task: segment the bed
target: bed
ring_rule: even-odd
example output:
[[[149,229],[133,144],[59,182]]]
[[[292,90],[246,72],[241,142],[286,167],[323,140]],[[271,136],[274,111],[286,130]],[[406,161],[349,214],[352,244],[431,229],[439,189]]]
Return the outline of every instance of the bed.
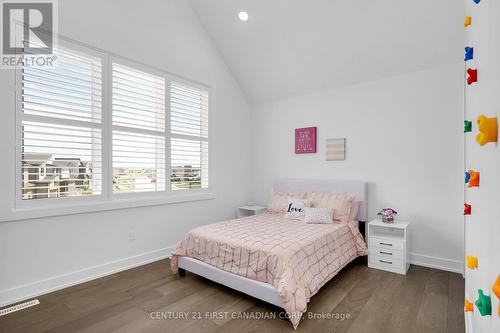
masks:
[[[182,276],[188,271],[202,276],[219,283],[285,309],[288,319],[297,327],[311,297],[346,265],[359,256],[367,255],[367,249],[357,223],[307,224],[303,222],[286,219],[283,213],[267,211],[258,215],[210,224],[193,229],[187,233],[172,253],[171,262],[172,270]],[[357,221],[366,221],[366,183],[358,181],[309,180],[285,179],[275,182],[274,190],[288,192],[321,192],[346,193],[355,196],[360,205],[356,218]]]

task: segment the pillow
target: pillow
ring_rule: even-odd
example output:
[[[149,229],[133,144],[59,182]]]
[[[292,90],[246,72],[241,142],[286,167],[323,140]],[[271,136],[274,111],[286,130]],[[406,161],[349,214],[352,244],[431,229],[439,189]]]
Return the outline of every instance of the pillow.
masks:
[[[330,207],[335,208],[332,206],[336,205],[337,200],[341,199],[346,194],[344,193],[339,193],[317,192],[311,192],[309,193],[308,194],[308,199],[310,199],[314,207]]]
[[[303,220],[305,215],[305,211],[306,207],[310,207],[310,203],[308,200],[289,198],[288,203],[286,210],[285,215],[286,218],[291,219]]]
[[[271,196],[270,200],[268,202],[268,211],[273,212],[284,212],[287,207],[288,200],[289,198],[306,199],[308,193],[302,192],[284,192],[274,191]]]
[[[359,201],[354,201],[350,203],[348,213],[344,215],[340,218],[340,222],[342,223],[346,223],[353,222],[355,219],[358,213],[360,206],[361,202]]]
[[[342,198],[342,200],[340,206],[334,213],[334,218],[337,219],[343,220],[344,219],[348,219],[349,212],[351,208],[351,206],[355,199],[355,198],[356,197],[347,195]]]
[[[304,219],[305,223],[310,224],[332,224],[333,222],[334,209],[332,208],[327,207],[323,208],[314,208],[306,207],[305,210],[305,215]]]
[[[320,208],[334,208],[334,220],[347,220],[350,208],[350,204],[354,201],[355,197],[344,193],[317,192],[311,192],[308,196],[312,203],[311,207]]]

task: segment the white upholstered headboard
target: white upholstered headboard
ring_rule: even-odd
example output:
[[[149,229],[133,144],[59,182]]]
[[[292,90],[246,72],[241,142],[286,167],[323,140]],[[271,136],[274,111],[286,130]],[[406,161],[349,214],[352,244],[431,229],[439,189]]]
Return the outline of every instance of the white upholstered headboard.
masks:
[[[366,222],[367,218],[367,183],[362,181],[341,180],[323,179],[280,179],[274,182],[274,190],[279,191],[302,192],[322,192],[345,193],[356,196],[356,200],[361,202],[359,210],[357,215],[356,220]]]

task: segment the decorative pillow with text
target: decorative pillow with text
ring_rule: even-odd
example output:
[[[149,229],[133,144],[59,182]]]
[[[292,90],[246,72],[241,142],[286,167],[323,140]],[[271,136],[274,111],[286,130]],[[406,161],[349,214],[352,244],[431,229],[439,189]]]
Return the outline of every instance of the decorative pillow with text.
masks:
[[[306,207],[310,207],[310,201],[306,200],[289,198],[287,206],[285,210],[285,217],[290,219],[303,220],[305,215],[305,211]]]

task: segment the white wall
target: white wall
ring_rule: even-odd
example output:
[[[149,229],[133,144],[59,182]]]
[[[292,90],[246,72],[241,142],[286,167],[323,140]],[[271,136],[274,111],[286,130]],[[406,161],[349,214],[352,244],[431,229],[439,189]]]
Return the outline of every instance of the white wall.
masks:
[[[492,286],[500,272],[499,240],[500,230],[500,155],[498,144],[490,143],[482,147],[474,140],[478,130],[476,125],[477,117],[482,114],[487,116],[500,118],[500,46],[498,42],[500,35],[500,3],[493,1],[482,1],[477,5],[473,2],[466,1],[467,7],[467,15],[472,16],[472,25],[466,29],[466,45],[474,47],[474,59],[466,63],[467,67],[478,68],[478,83],[468,86],[466,92],[466,107],[467,119],[473,121],[473,132],[466,134],[466,167],[480,172],[480,187],[466,190],[466,201],[472,205],[472,215],[466,218],[466,254],[478,257],[478,270],[466,269],[466,298],[474,303],[478,297],[478,289],[482,289],[486,295],[491,295],[493,316],[481,316],[477,308],[466,316],[468,325],[469,333],[500,332],[500,319],[498,315],[499,300],[491,291]]]
[[[254,136],[253,151],[253,200],[262,203],[267,202],[274,179],[285,177],[355,179],[369,181],[368,209],[370,219],[375,217],[378,209],[389,206],[395,208],[400,214],[400,218],[411,221],[411,246],[412,260],[417,263],[458,271],[462,271],[463,251],[462,192],[462,172],[463,148],[461,144],[463,126],[462,122],[463,102],[463,64],[458,64],[316,93],[272,103],[261,104],[255,107],[252,118]],[[294,155],[294,128],[318,126],[318,154]],[[347,137],[347,161],[325,161],[325,138]]]
[[[194,226],[233,217],[237,206],[247,202],[249,183],[248,179],[249,167],[250,134],[247,126],[250,118],[249,107],[243,94],[189,6],[182,0],[157,0],[145,2],[135,1],[59,0],[60,34],[91,45],[215,87],[215,135],[217,199],[213,200],[92,213],[0,223],[0,306],[13,300],[25,297],[121,268],[167,255],[170,247],[180,239],[183,233]],[[0,215],[13,208],[14,190],[14,77],[12,71],[0,70],[0,146],[1,156],[0,171],[3,176],[0,181]],[[128,235],[130,230],[135,230],[137,239],[131,243]]]

